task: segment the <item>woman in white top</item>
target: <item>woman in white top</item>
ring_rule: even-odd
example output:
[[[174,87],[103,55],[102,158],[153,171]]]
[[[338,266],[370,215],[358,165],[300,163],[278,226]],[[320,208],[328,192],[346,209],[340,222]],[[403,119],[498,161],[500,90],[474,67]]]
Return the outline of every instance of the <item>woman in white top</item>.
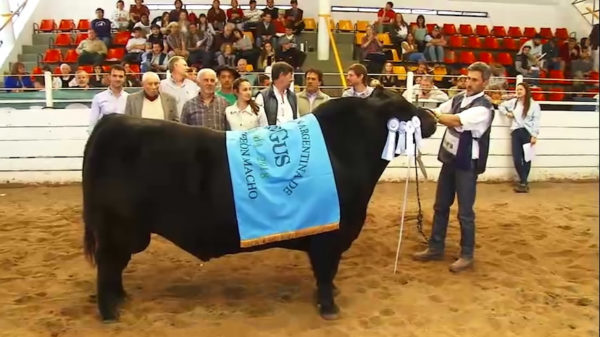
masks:
[[[529,85],[523,82],[516,86],[516,98],[503,102],[499,107],[500,112],[512,120],[511,127],[512,149],[512,153],[514,164],[520,179],[520,183],[513,189],[518,193],[526,193],[529,191],[528,178],[531,166],[531,161],[525,162],[523,144],[529,144],[533,147],[537,142],[539,131],[541,110],[539,104],[532,99],[531,91]]]
[[[237,98],[237,102],[225,109],[226,119],[229,126],[229,130],[236,131],[243,131],[268,125],[267,118],[264,109],[255,102],[252,98],[252,90],[250,82],[244,78],[237,78],[233,84],[233,90]]]
[[[120,31],[127,30],[130,23],[129,22],[129,12],[126,10],[124,10],[124,1],[120,0],[118,0],[116,5],[117,9],[113,12],[112,17],[112,21],[114,24],[114,28],[115,28]]]

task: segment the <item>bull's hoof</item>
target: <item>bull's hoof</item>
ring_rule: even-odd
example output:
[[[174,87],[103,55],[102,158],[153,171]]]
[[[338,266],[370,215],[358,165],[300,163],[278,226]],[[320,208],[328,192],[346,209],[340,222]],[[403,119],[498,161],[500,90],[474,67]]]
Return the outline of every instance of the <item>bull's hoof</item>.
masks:
[[[102,323],[107,325],[114,324],[115,324],[119,322],[118,319],[104,319],[103,318]]]
[[[319,312],[321,317],[326,320],[337,320],[339,317],[339,313],[340,311],[337,305],[333,304],[328,306],[319,305]]]

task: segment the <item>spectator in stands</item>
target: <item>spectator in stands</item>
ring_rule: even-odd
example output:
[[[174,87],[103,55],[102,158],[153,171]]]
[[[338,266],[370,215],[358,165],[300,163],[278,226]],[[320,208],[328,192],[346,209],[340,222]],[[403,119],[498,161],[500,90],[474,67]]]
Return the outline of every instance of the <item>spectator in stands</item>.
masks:
[[[185,35],[181,32],[179,24],[176,22],[172,22],[166,27],[169,33],[166,39],[167,44],[169,48],[168,56],[181,56],[185,58],[189,57],[189,52],[187,51],[185,41]]]
[[[198,82],[200,86],[200,93],[185,103],[181,116],[181,122],[188,125],[201,126],[223,131],[227,129],[225,110],[228,105],[225,99],[215,94],[217,78],[215,71],[209,68],[203,68],[198,73]]]
[[[90,78],[90,86],[95,87],[107,87],[110,83],[110,76],[109,74],[105,74],[103,68],[99,65],[95,65],[93,68],[93,73]]]
[[[58,88],[67,88],[69,87],[69,83],[74,80],[75,76],[72,74],[72,70],[70,66],[68,64],[64,63],[62,64],[61,64],[59,68],[60,72],[60,75],[54,78],[53,81],[53,88],[57,89]]]
[[[189,63],[193,65],[202,64],[203,67],[210,67],[212,55],[210,51],[210,46],[212,43],[212,39],[213,37],[209,34],[201,31],[197,28],[197,24],[189,24],[189,31],[187,35],[186,45],[189,52]],[[194,76],[194,81],[196,78]]]
[[[264,88],[268,87],[271,83],[270,77],[268,75],[264,74],[259,74],[258,79],[258,85],[260,88]]]
[[[497,85],[488,85],[485,90],[485,94],[495,108],[498,108],[499,104],[501,103],[505,93],[504,89],[500,86],[496,84]]]
[[[233,90],[233,81],[240,77],[239,73],[237,72],[235,68],[234,68],[227,65],[223,66],[219,66],[216,71],[218,80],[220,85],[220,89],[215,93],[219,96],[223,97],[227,101],[229,105],[234,104],[236,100],[235,94]]]
[[[302,116],[312,112],[316,108],[323,103],[329,100],[331,97],[323,93],[320,88],[323,84],[323,74],[320,69],[310,68],[305,73],[304,78],[305,76],[306,89],[296,94],[297,98],[298,111],[298,115]]]
[[[280,125],[286,122],[297,118],[297,102],[296,95],[290,90],[290,86],[293,81],[293,74],[294,70],[292,66],[284,62],[275,62],[271,68],[271,72],[273,80],[270,86],[262,90],[257,94],[256,99],[257,104],[263,107],[265,111],[269,125]]]
[[[110,46],[111,42],[111,30],[112,24],[109,19],[104,18],[104,10],[101,8],[96,8],[96,14],[97,18],[91,21],[91,28],[95,31],[98,38],[103,41],[106,46]]]
[[[9,92],[24,92],[26,88],[33,88],[34,86],[30,75],[26,72],[24,64],[21,62],[14,62],[11,67],[11,76],[4,76],[4,88]]]
[[[459,77],[455,77],[454,85],[448,89],[448,97],[451,98],[460,93],[466,89],[467,76],[465,75],[460,75]]]
[[[123,88],[125,77],[125,71],[123,67],[119,65],[115,65],[111,67],[109,77],[109,84],[107,90],[101,92],[95,95],[93,98],[91,106],[89,128],[88,130],[90,133],[99,120],[104,116],[111,114],[123,114],[125,110],[128,94]]]
[[[351,87],[343,92],[342,97],[354,97],[365,98],[371,95],[374,88],[367,86],[367,70],[364,65],[360,64],[354,64],[349,67],[347,75],[347,82]]]
[[[243,29],[243,26],[244,14],[241,8],[239,8],[237,0],[231,0],[231,7],[226,11],[227,21],[227,22],[235,24],[237,29]]]
[[[243,12],[245,21],[244,26],[244,30],[249,30],[254,31],[259,23],[261,22],[262,18],[262,10],[256,9],[256,0],[250,0],[249,5],[250,8]]]
[[[91,29],[88,32],[88,39],[82,40],[76,49],[77,54],[79,55],[78,60],[78,64],[81,65],[93,64],[94,65],[98,64],[102,64],[106,56],[107,52],[107,48],[104,42],[97,38],[95,30]]]
[[[258,68],[259,70],[263,70],[267,67],[272,65],[275,61],[275,52],[273,46],[271,42],[268,41],[264,43],[264,44],[261,51],[258,62]]]
[[[278,14],[277,18],[273,21],[273,23],[275,30],[275,36],[279,38],[285,35],[285,30],[287,23],[285,16],[285,10],[281,9]]]
[[[599,50],[600,30],[599,26],[600,27],[598,23],[597,23],[593,25],[593,26],[589,36],[591,52],[593,63],[594,63],[593,68],[594,72],[599,70],[599,65],[600,59],[599,54],[600,48]]]
[[[186,76],[187,74],[187,79],[188,79],[195,82],[197,81],[197,76],[198,70],[196,67],[190,66],[192,67],[189,67]]]
[[[75,75],[74,84],[74,85],[70,84],[70,87],[78,89],[81,89],[86,90],[90,88],[89,81],[90,76],[89,75],[85,70],[78,70]]]
[[[580,58],[571,61],[571,71],[573,78],[578,79],[584,79],[588,77],[593,69],[593,61],[591,57],[591,48],[586,48],[581,50]]]
[[[217,31],[223,31],[226,21],[226,13],[220,7],[220,0],[214,0],[212,6],[209,10],[207,14],[207,20],[213,27]]]
[[[253,65],[255,65],[259,56],[259,50],[255,49],[252,41],[240,30],[236,28],[233,32],[233,34],[236,40],[233,45],[237,59],[241,58],[245,59]]]
[[[181,15],[181,13],[185,13],[186,17],[186,21],[187,20],[188,12],[183,3],[181,0],[174,0],[174,5],[175,9],[172,10],[169,14],[169,22],[176,22],[180,21]]]
[[[150,15],[150,12],[147,6],[143,5],[144,0],[135,0],[135,3],[130,6],[129,15],[130,13],[130,26],[128,27],[132,28],[135,24],[141,20],[141,15],[143,14]]]
[[[582,37],[580,40],[579,45],[581,50],[589,49],[591,47],[591,43],[588,37]]]
[[[441,63],[444,62],[444,48],[447,43],[440,31],[440,27],[436,25],[432,30],[431,34],[426,35],[425,40],[426,45],[425,50],[425,54],[429,59],[429,61]]]
[[[138,22],[134,25],[133,29],[137,28],[141,28],[142,30],[142,35],[145,39],[146,36],[151,34],[151,23],[150,23],[148,15],[144,14],[142,14],[140,22]]]
[[[292,8],[285,11],[285,17],[287,21],[287,25],[293,27],[293,34],[298,35],[304,30],[305,26],[303,19],[303,10],[298,7],[298,0],[290,0],[290,4]]]
[[[160,30],[160,26],[154,24],[152,25],[151,26],[151,32],[146,38],[147,43],[151,43],[152,44],[157,43],[161,44],[164,49],[165,43],[165,38],[161,32]]]
[[[392,28],[392,24],[395,18],[395,13],[393,9],[394,4],[390,1],[388,1],[385,6],[378,11],[376,24],[379,33],[387,32],[391,32]]]
[[[361,60],[368,61],[367,66],[369,73],[375,73],[381,70],[386,59],[385,55],[383,52],[382,44],[379,40],[372,26],[367,26],[366,34],[363,38],[361,42]]]
[[[571,61],[575,60],[579,58],[581,53],[581,49],[577,42],[576,38],[570,37],[559,49],[559,54],[562,59],[565,63],[565,67],[566,71],[571,71]]]
[[[413,86],[413,94],[414,98],[418,101],[423,100],[433,101],[439,103],[448,101],[448,95],[434,85],[433,76],[427,75],[421,78],[420,84]],[[403,95],[406,99],[410,101],[414,101],[413,97],[409,97],[409,92],[405,91]],[[431,107],[437,107],[436,103],[429,105],[424,106]]]
[[[198,25],[199,31],[200,31],[206,34],[210,34],[213,38],[213,40],[216,33],[212,24],[207,21],[207,18],[205,14],[201,14],[198,18]]]
[[[541,110],[539,104],[532,99],[531,90],[527,83],[519,83],[516,88],[516,97],[501,104],[499,107],[500,112],[512,120],[511,125],[512,153],[514,165],[520,179],[519,184],[513,189],[518,193],[529,193],[528,177],[531,167],[531,161],[526,162],[524,156],[523,145],[528,143],[535,146],[539,134]]]
[[[136,74],[134,70],[131,67],[131,63],[127,62],[123,62],[123,67],[125,70],[126,77],[125,78],[125,87],[140,87],[141,83],[139,79],[139,74]]]
[[[232,44],[237,41],[233,33],[235,25],[228,23],[224,27],[222,32],[216,34],[213,44],[212,48],[217,58],[221,53],[221,49],[222,45],[227,43]]]
[[[420,14],[417,18],[416,26],[412,28],[412,33],[415,41],[418,46],[418,50],[419,52],[423,52],[425,48],[425,38],[428,32],[427,29],[424,16]]]
[[[394,21],[392,22],[389,34],[392,42],[397,51],[399,55],[402,55],[402,49],[401,44],[406,38],[409,32],[409,25],[405,22],[401,13],[396,13]]]
[[[418,51],[418,45],[414,37],[413,33],[407,33],[406,40],[401,43],[402,53],[402,57],[404,61],[414,62],[418,62],[425,61],[425,57],[424,54]]]
[[[185,12],[181,12],[180,15],[180,17],[178,23],[181,31],[184,35],[185,36],[188,32],[188,28],[190,23],[188,20],[188,16]]]
[[[298,46],[296,35],[294,35],[294,26],[288,23],[288,26],[285,27],[284,34],[280,39],[284,37],[287,37],[291,44],[291,48],[297,48]]]
[[[539,78],[539,68],[537,63],[535,63],[536,58],[531,56],[530,53],[531,47],[526,46],[522,48],[522,52],[516,56],[515,63],[515,70],[519,73],[525,77],[532,78],[536,78],[531,80],[532,83],[537,84],[537,78]]]
[[[544,62],[543,63],[543,67],[546,71],[551,70],[559,70],[564,71],[565,64],[561,59],[559,54],[559,50],[556,44],[556,40],[554,38],[550,38],[547,43],[542,46],[542,53]]]
[[[133,63],[140,63],[142,54],[145,52],[146,42],[146,38],[142,36],[143,33],[141,27],[137,27],[133,29],[133,37],[129,39],[127,43],[125,48],[127,52],[123,60]]]
[[[153,72],[146,72],[142,78],[142,82],[143,90],[135,93],[128,96],[124,114],[130,116],[153,119],[178,121],[178,115],[175,100],[172,96],[159,90],[160,80],[158,75]]]
[[[152,20],[151,24],[155,24],[159,26],[162,29],[160,29],[163,34],[166,34],[166,27],[168,26],[169,22],[169,12],[165,12],[167,11],[163,12],[161,16],[157,17],[156,18]]]
[[[254,87],[257,83],[257,75],[253,73],[248,72],[248,63],[246,59],[242,58],[239,58],[237,62],[237,72],[239,73],[240,77],[245,78]]]
[[[278,8],[274,6],[274,0],[267,0],[266,2],[266,6],[263,10],[263,15],[266,14],[270,14],[271,19],[275,19],[277,18],[279,13],[279,9]]]
[[[217,57],[217,61],[219,66],[225,66],[223,65],[231,66],[235,66],[235,61],[236,57],[233,50],[233,45],[229,43],[224,43],[221,47],[221,51]]]
[[[263,22],[257,26],[256,33],[256,45],[260,48],[264,42],[270,41],[271,45],[275,45],[275,26],[271,21],[271,17],[270,13],[264,13],[262,17]]]
[[[383,69],[381,71],[382,75],[379,76],[379,81],[382,86],[387,87],[394,87],[398,86],[398,77],[393,71],[393,64],[390,62],[386,62],[384,65]]]
[[[530,48],[529,56],[531,59],[533,63],[535,60],[539,61],[534,63],[540,64],[538,63],[542,59],[543,47],[541,42],[542,38],[540,34],[536,34],[533,39],[526,41],[520,48],[520,52],[517,54],[522,54],[523,48],[527,46],[531,47]]]
[[[269,125],[268,123],[264,109],[255,102],[252,97],[252,89],[251,84],[246,78],[238,78],[233,83],[233,90],[236,97],[236,101],[225,109],[226,118],[229,130],[240,131],[248,130]]]
[[[414,72],[418,75],[427,75],[432,73],[432,69],[429,68],[424,60],[422,60],[418,62],[417,68]]]
[[[160,91],[168,94],[174,97],[176,101],[178,114],[180,114],[186,102],[194,97],[198,95],[199,88],[197,84],[187,78],[187,64],[184,58],[179,56],[175,56],[169,60],[168,67],[171,74],[170,78],[162,80],[160,84]]]
[[[502,88],[503,89],[507,89],[508,87],[508,83],[506,77],[506,71],[505,67],[498,63],[492,63],[488,66],[490,67],[491,75],[488,84],[488,86],[498,86]]]
[[[123,8],[125,5],[123,0],[119,0],[116,4],[116,9],[112,15],[112,21],[115,29],[119,31],[123,31],[128,29],[129,25],[129,12]]]
[[[276,61],[281,61],[285,62],[290,65],[295,69],[301,68],[303,62],[305,58],[305,54],[297,49],[292,47],[292,42],[288,38],[284,36],[279,41],[279,48],[276,53]]]

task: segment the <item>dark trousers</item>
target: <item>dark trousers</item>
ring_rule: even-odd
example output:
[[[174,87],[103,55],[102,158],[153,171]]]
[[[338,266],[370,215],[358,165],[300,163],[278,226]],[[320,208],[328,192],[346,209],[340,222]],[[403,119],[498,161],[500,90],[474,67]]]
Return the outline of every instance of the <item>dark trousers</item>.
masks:
[[[476,195],[476,189],[477,175],[474,170],[476,161],[472,161],[471,169],[467,170],[456,169],[453,164],[443,164],[439,177],[437,185],[432,232],[429,244],[430,249],[443,253],[445,246],[445,239],[448,225],[450,209],[455,199],[456,194],[458,198],[458,218],[460,223],[461,233],[461,257],[468,258],[473,258],[475,239],[475,216],[473,208]]]
[[[531,134],[524,128],[520,128],[515,130],[511,132],[512,144],[512,155],[515,168],[519,176],[520,182],[522,184],[528,184],[528,176],[530,172],[531,166],[531,162],[525,162],[524,157],[523,145],[531,142]]]
[[[83,51],[79,56],[78,60],[78,64],[81,65],[100,65],[102,64],[104,60],[106,55],[98,53],[89,53],[85,51]]]
[[[203,69],[204,68],[210,67],[212,66],[212,62],[213,54],[211,51],[201,50],[197,50],[193,51],[190,51],[190,54],[188,58],[188,62],[190,65],[194,65],[201,64]]]

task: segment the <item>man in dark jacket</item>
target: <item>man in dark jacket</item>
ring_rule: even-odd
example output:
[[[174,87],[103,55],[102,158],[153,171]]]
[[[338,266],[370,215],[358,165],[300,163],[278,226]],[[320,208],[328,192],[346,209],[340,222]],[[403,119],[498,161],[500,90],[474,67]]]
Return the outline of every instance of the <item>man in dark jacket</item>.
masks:
[[[96,11],[97,18],[91,21],[91,28],[95,31],[98,38],[104,42],[107,47],[109,47],[111,43],[111,21],[105,18],[104,17],[104,10],[101,8],[97,8]]]
[[[293,76],[294,68],[285,62],[273,62],[271,73],[272,83],[269,87],[262,90],[256,95],[256,104],[263,106],[269,125],[280,125],[286,122],[297,118],[297,102],[296,95],[290,90],[290,86],[293,80]]]

